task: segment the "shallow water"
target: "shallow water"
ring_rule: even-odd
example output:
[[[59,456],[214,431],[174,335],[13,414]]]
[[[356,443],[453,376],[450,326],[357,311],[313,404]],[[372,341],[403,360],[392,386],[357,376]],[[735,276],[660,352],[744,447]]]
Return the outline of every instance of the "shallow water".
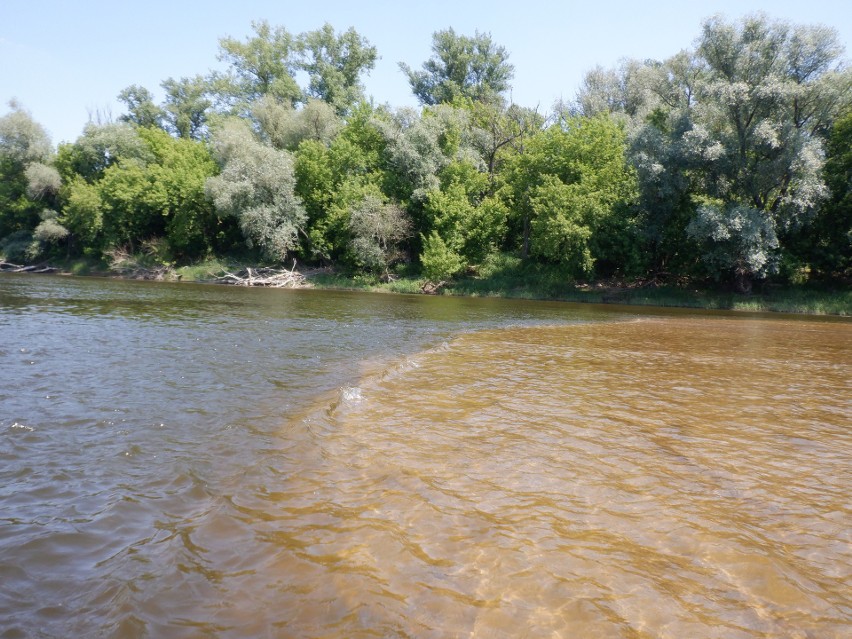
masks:
[[[537,303],[228,288],[10,276],[0,279],[0,557],[0,637],[77,636],[140,637],[576,637],[842,637],[851,622],[850,481],[852,462],[852,323]]]

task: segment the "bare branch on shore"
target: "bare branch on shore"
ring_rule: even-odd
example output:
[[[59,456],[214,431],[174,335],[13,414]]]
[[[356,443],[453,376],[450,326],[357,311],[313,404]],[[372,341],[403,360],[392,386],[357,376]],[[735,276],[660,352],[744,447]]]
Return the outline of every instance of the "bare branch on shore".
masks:
[[[306,279],[303,274],[295,270],[296,264],[294,259],[293,266],[290,270],[264,267],[247,267],[235,273],[227,272],[223,275],[216,276],[214,281],[220,283],[241,286],[253,286],[279,288],[299,288],[305,286]]]
[[[26,266],[13,264],[6,262],[0,262],[0,272],[23,273],[35,273],[44,274],[57,272],[57,268],[49,266],[45,264],[31,265]]]
[[[447,282],[442,280],[438,282],[426,281],[421,287],[421,292],[428,295],[434,295],[438,294],[441,289],[446,286]]]

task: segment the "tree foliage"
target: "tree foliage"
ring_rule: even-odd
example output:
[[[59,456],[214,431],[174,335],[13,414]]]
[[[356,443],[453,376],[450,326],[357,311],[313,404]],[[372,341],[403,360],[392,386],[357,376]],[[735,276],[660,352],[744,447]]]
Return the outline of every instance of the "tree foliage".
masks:
[[[328,145],[334,138],[342,126],[342,122],[331,105],[321,100],[309,99],[303,107],[298,109],[266,96],[255,103],[252,107],[251,113],[258,126],[261,136],[276,149],[286,149],[294,152],[304,140],[316,140]]]
[[[566,264],[577,274],[588,274],[595,260],[602,256],[593,251],[592,244],[596,232],[605,228],[612,229],[611,218],[626,214],[626,206],[635,197],[635,176],[625,159],[626,134],[622,126],[606,114],[594,118],[572,117],[555,124],[531,137],[526,143],[524,152],[513,157],[506,168],[502,193],[510,210],[514,212],[514,232],[521,236],[523,252],[553,262]]]
[[[30,260],[65,252],[100,257],[115,247],[134,249],[155,244],[164,259],[187,260],[248,245],[269,260],[280,261],[288,257],[386,275],[404,261],[438,283],[488,264],[528,261],[531,274],[544,262],[568,279],[634,275],[724,282],[746,292],[757,278],[847,278],[852,265],[852,224],[849,213],[852,79],[835,32],[827,27],[794,25],[755,15],[732,23],[717,15],[705,21],[695,45],[663,60],[623,60],[615,69],[590,69],[574,101],[558,103],[548,116],[505,99],[514,73],[507,51],[485,34],[465,36],[449,29],[432,34],[432,55],[419,70],[400,64],[421,106],[417,109],[377,106],[365,97],[363,79],[376,63],[378,51],[352,28],[337,32],[330,24],[298,34],[260,20],[245,39],[225,37],[218,42],[223,71],[162,81],[163,102],[142,86],[130,85],[118,95],[127,110],[119,119],[89,122],[78,139],[54,151],[46,132],[16,103],[0,120],[0,249]]]
[[[442,282],[450,279],[462,270],[464,263],[463,258],[449,247],[437,231],[433,230],[428,237],[422,238],[423,248],[420,259],[424,274],[428,280],[435,282]]]
[[[494,43],[489,34],[476,32],[472,37],[458,34],[451,28],[433,33],[432,57],[423,63],[421,71],[413,70],[408,64],[400,63],[400,67],[407,76],[413,93],[423,105],[451,103],[460,98],[467,98],[480,101],[492,100],[508,90],[514,74],[514,67],[508,61],[509,55],[505,48]]]
[[[211,91],[219,96],[221,102],[229,106],[237,113],[243,113],[248,105],[265,96],[293,108],[311,97],[329,104],[340,116],[347,113],[364,97],[361,77],[372,69],[377,58],[377,49],[351,27],[339,35],[328,22],[322,28],[296,35],[292,34],[283,27],[273,27],[266,21],[252,22],[254,35],[243,41],[228,37],[221,39],[219,59],[231,65],[227,73],[212,74]],[[298,85],[297,76],[301,71],[308,75],[308,86],[303,88]]]
[[[35,188],[40,192],[34,199],[29,196],[31,183],[36,177],[35,172],[49,180],[41,167],[50,160],[53,152],[49,137],[43,127],[33,120],[32,116],[17,103],[12,101],[9,113],[0,118],[0,239],[16,231],[30,231],[38,221],[38,214],[44,205],[32,200],[37,199],[46,183]]]
[[[63,209],[57,221],[68,229],[74,244],[79,244],[96,254],[113,247],[135,247],[152,238],[165,238],[174,256],[202,255],[214,246],[219,224],[204,190],[206,179],[216,173],[217,168],[207,148],[190,139],[174,138],[161,129],[122,125],[90,126],[75,143],[61,146],[57,162],[67,181],[60,191]]]
[[[852,269],[852,111],[848,111],[834,121],[827,140],[824,172],[826,184],[830,192],[830,196],[819,209],[811,224],[794,230],[786,235],[785,240],[799,264],[812,269],[815,274],[822,277],[848,277]]]
[[[33,119],[31,115],[17,102],[13,101],[9,104],[11,111],[0,119],[0,159],[14,168],[22,170],[28,163],[45,161],[52,155],[52,146],[48,135],[44,128]]]
[[[333,107],[339,115],[345,115],[358,102],[364,98],[361,76],[374,68],[378,50],[351,28],[340,34],[336,34],[332,26],[327,23],[320,29],[302,34],[299,38],[299,47],[302,57],[298,67],[309,74],[309,85],[306,92],[309,96],[323,101]]]
[[[647,236],[658,258],[682,270],[685,261],[672,259],[678,251],[695,255],[686,238],[697,244],[707,275],[735,280],[742,289],[749,289],[751,280],[773,273],[782,255],[781,237],[809,225],[829,193],[821,176],[824,159],[822,133],[850,98],[849,74],[840,63],[836,32],[823,27],[792,26],[757,14],[734,24],[717,15],[705,22],[695,52],[683,52],[662,63],[650,63],[641,68],[631,65],[631,73],[622,77],[629,94],[638,96],[634,110],[619,106],[626,114],[636,114],[631,156],[638,171]]]
[[[154,159],[150,149],[138,134],[138,129],[130,123],[121,122],[98,125],[91,122],[85,126],[82,135],[73,143],[67,143],[60,145],[55,163],[61,175],[69,179],[77,175],[91,182],[99,180],[110,166],[120,161],[135,161],[145,165]]]
[[[27,165],[24,172],[27,182],[27,196],[32,200],[40,200],[42,201],[55,199],[58,194],[61,187],[62,180],[56,168],[50,165],[39,162],[34,162]]]
[[[164,109],[155,104],[153,95],[147,88],[137,85],[131,85],[121,91],[118,95],[118,100],[124,103],[127,109],[127,113],[118,117],[120,121],[135,124],[142,127],[158,127],[162,126],[165,115]]]
[[[412,223],[406,212],[396,203],[385,201],[378,194],[368,194],[350,207],[349,222],[352,238],[351,247],[356,263],[371,271],[386,272],[393,263],[403,259],[404,255],[400,244],[411,235]]]
[[[268,95],[278,100],[294,105],[301,100],[302,92],[296,81],[298,43],[296,38],[282,26],[273,27],[265,20],[252,22],[253,36],[243,41],[230,37],[221,38],[219,42],[219,60],[230,64],[226,74],[215,74],[213,78],[214,89],[226,103],[238,109],[255,100]]]
[[[298,234],[307,218],[303,205],[296,194],[292,159],[288,152],[275,149],[258,141],[243,122],[229,121],[213,134],[213,154],[221,168],[221,173],[209,179],[206,188],[219,213],[236,217],[249,245],[258,247],[268,259],[282,262],[297,246]]]
[[[210,88],[208,83],[202,76],[198,75],[193,77],[176,80],[171,77],[161,83],[166,95],[162,118],[166,129],[179,137],[198,140],[204,137],[212,103],[208,96]]]

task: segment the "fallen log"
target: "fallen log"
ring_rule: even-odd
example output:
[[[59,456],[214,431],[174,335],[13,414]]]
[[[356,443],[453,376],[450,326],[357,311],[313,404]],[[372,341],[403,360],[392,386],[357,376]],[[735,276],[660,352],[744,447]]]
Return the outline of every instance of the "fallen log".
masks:
[[[0,272],[23,273],[31,273],[44,274],[57,272],[58,269],[44,264],[32,265],[18,265],[6,262],[0,262]]]

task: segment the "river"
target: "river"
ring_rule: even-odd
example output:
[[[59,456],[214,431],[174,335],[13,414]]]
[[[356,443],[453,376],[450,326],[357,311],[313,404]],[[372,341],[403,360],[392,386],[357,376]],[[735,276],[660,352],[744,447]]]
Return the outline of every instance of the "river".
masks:
[[[852,323],[844,320],[499,300],[259,289],[70,278],[5,275],[0,281],[0,638],[57,637],[626,637],[846,637],[852,620],[852,430]]]

